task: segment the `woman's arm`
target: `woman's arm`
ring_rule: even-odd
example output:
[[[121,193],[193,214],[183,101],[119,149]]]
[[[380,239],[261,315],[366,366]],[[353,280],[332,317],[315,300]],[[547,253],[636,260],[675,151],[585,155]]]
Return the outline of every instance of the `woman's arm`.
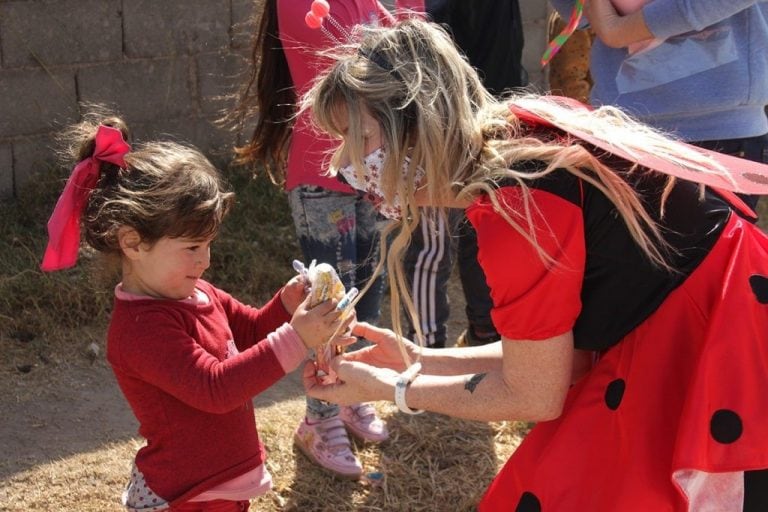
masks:
[[[643,14],[648,27],[655,37],[663,39],[693,31],[698,32],[716,23],[723,21],[756,4],[759,0],[702,0],[681,2],[677,0],[655,0],[643,6]]]
[[[472,373],[500,372],[502,368],[502,341],[474,347],[434,348],[426,348],[422,350],[422,373],[433,375],[458,375]]]
[[[585,12],[591,26],[602,41],[608,46],[616,48],[626,47],[633,43],[648,39],[657,38],[664,39],[689,32],[700,31],[714,24],[729,18],[755,4],[755,0],[708,1],[702,0],[695,2],[680,2],[676,0],[657,0],[646,2],[640,9],[622,16],[617,10],[612,0],[589,0],[585,5]]]
[[[364,322],[359,322],[354,325],[352,333],[369,341],[371,345],[353,352],[344,354],[340,357],[347,361],[355,361],[381,368],[386,368],[401,372],[406,369],[403,352],[411,362],[418,361],[422,363],[422,373],[436,375],[457,375],[461,374],[494,371],[500,371],[502,364],[502,351],[500,342],[476,347],[444,348],[437,349],[423,348],[404,338],[398,339],[392,330],[375,326]]]
[[[573,362],[573,337],[569,332],[547,340],[537,341],[501,340],[502,354],[501,368],[453,376],[421,375],[412,382],[406,393],[406,401],[410,408],[424,409],[461,418],[486,421],[511,420],[541,421],[557,418],[560,414],[571,379]]]
[[[573,338],[570,332],[546,340],[528,341],[503,339],[500,343],[485,347],[425,350],[421,360],[424,366],[421,374],[414,379],[406,391],[406,402],[411,409],[423,409],[455,417],[483,421],[512,420],[541,421],[556,418],[560,414],[571,379],[573,367]],[[332,364],[340,380],[337,384],[322,386],[315,380],[311,366],[305,367],[304,382],[310,396],[344,404],[375,400],[393,400],[399,370],[374,366],[351,358],[337,358]],[[496,347],[502,347],[500,366],[492,354]],[[453,375],[445,373],[449,370],[457,370]],[[444,357],[436,352],[446,351]]]

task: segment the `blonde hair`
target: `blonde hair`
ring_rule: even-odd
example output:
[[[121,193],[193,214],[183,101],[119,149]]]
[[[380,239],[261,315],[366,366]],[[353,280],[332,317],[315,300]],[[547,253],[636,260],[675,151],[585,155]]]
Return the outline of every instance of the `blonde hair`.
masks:
[[[642,148],[672,162],[704,172],[726,173],[715,163],[655,131],[632,120],[616,108],[605,107],[593,111],[572,108],[548,97],[528,95],[507,97],[504,101],[495,100],[485,89],[475,71],[461,55],[445,31],[437,25],[411,18],[389,28],[361,28],[361,44],[342,48],[328,55],[336,60],[303,98],[302,109],[311,109],[315,124],[323,131],[344,141],[331,158],[332,171],[345,159],[355,163],[361,174],[364,143],[360,122],[361,112],[369,112],[379,123],[387,156],[382,173],[382,193],[388,201],[397,195],[402,203],[404,219],[389,230],[400,228],[387,251],[388,236],[382,236],[382,254],[385,254],[391,291],[393,328],[400,334],[399,312],[401,299],[412,318],[416,316],[402,268],[402,257],[420,217],[415,201],[414,175],[417,167],[424,169],[428,205],[445,205],[456,199],[469,199],[481,193],[487,194],[499,214],[535,247],[544,261],[555,263],[540,247],[533,227],[536,210],[526,183],[562,168],[596,187],[613,202],[636,243],[655,265],[671,270],[665,258],[668,250],[658,226],[633,188],[620,176],[587,149],[566,139],[547,140],[527,134],[509,107],[515,104],[544,118],[606,138],[630,154]],[[523,207],[515,211],[503,204],[495,192],[499,180],[512,179],[522,188]],[[535,172],[515,170],[516,163],[541,160],[547,166]],[[670,179],[662,196],[665,200],[674,182]],[[403,180],[402,168],[405,163],[409,169]]]
[[[135,229],[144,243],[153,244],[163,237],[202,239],[216,234],[234,199],[233,193],[226,190],[217,170],[197,149],[173,142],[149,142],[135,145],[125,156],[125,169],[102,161],[98,182],[90,194],[82,216],[83,235],[88,245],[107,256],[118,257],[121,253],[117,235],[121,225]],[[65,147],[62,153],[62,161],[70,165],[93,155],[95,135],[100,124],[120,129],[127,140],[130,133],[124,121],[101,106],[89,105],[89,112],[83,116],[83,120],[63,131],[59,138]]]

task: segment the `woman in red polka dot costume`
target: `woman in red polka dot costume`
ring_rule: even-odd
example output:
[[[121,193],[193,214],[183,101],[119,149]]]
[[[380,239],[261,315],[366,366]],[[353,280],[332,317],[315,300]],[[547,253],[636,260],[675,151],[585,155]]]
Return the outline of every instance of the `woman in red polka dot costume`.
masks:
[[[335,358],[333,365],[341,381],[331,385],[318,384],[309,365],[304,372],[309,395],[343,404],[364,400],[394,400],[405,413],[420,409],[481,421],[522,420],[539,422],[492,482],[479,506],[481,511],[755,511],[768,509],[768,339],[768,239],[753,223],[751,211],[730,192],[670,176],[658,169],[673,165],[705,180],[719,178],[724,183],[745,164],[734,158],[728,171],[706,153],[672,141],[609,108],[592,111],[542,97],[512,97],[500,102],[492,98],[440,28],[414,19],[390,28],[367,30],[358,46],[339,49],[337,60],[304,99],[319,127],[342,141],[330,164],[342,179],[369,194],[382,209],[396,218],[386,263],[395,312],[400,300],[412,311],[403,279],[402,250],[418,220],[418,205],[463,208],[478,233],[479,255],[494,300],[493,319],[503,339],[489,346],[433,350],[419,347],[391,332],[360,323],[355,330],[376,345]]]

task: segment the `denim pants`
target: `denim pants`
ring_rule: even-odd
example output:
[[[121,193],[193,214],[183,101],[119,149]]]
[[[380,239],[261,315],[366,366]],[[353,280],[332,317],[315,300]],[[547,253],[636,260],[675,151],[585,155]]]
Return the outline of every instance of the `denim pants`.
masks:
[[[330,264],[335,267],[346,289],[354,286],[361,290],[368,282],[379,259],[379,217],[372,204],[361,195],[338,192],[315,186],[300,186],[288,192],[288,199],[298,239],[306,264],[314,260]],[[380,308],[383,289],[383,280],[380,276],[376,282],[361,299],[356,306],[357,320],[375,323],[380,319]],[[307,397],[307,416],[317,419],[331,417],[339,413],[338,405]],[[348,348],[352,350],[368,344],[364,339]]]
[[[460,278],[466,304],[465,312],[469,327],[482,332],[495,332],[490,314],[492,302],[484,273],[477,260],[477,237],[474,229],[461,209],[449,209],[447,218],[443,218],[434,209],[426,208],[422,212],[420,224],[414,232],[404,260],[404,268],[426,346],[441,348],[446,344],[446,326],[450,311],[448,296],[448,283],[455,258],[458,262]],[[409,335],[412,339],[416,331],[411,324]]]

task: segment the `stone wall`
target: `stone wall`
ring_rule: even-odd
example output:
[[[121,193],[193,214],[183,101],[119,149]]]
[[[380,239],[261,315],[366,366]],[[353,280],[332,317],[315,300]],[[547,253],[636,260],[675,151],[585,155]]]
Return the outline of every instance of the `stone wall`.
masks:
[[[14,197],[36,172],[51,166],[55,161],[53,137],[58,129],[78,119],[82,103],[102,103],[117,110],[125,116],[137,140],[166,136],[194,144],[212,156],[228,154],[236,136],[212,124],[225,104],[220,97],[232,91],[243,68],[241,57],[246,53],[252,28],[248,23],[256,0],[0,0],[0,200]],[[524,62],[533,82],[543,88],[544,79],[537,61],[546,43],[546,2],[539,0],[522,0],[526,42]]]

